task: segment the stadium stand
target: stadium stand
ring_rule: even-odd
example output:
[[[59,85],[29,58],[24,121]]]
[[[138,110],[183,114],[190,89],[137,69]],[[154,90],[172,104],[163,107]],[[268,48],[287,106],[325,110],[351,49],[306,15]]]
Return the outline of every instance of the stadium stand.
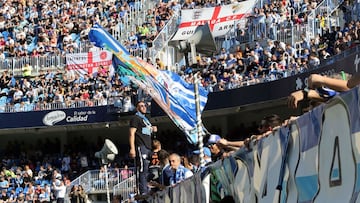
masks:
[[[148,58],[148,50],[154,46],[153,42],[174,15],[176,18],[180,9],[186,9],[215,6],[209,2],[202,4],[198,2],[185,3],[180,7],[178,2],[160,3],[153,9],[144,7],[140,1],[130,2],[108,1],[103,5],[96,1],[85,3],[79,0],[73,3],[58,1],[38,1],[23,3],[16,1],[7,1],[1,6],[3,14],[0,18],[0,59],[2,74],[0,84],[1,91],[0,104],[0,112],[14,112],[102,105],[114,104],[121,106],[125,103],[124,98],[136,101],[136,90],[122,84],[119,75],[101,77],[89,75],[89,79],[79,86],[75,79],[68,81],[65,67],[65,53],[87,52],[92,47],[86,40],[89,29],[93,23],[98,22],[116,36],[134,54]],[[346,18],[346,23],[343,29],[321,30],[320,35],[310,39],[302,35],[297,35],[301,41],[294,43],[285,41],[285,37],[280,39],[277,34],[280,30],[291,29],[298,25],[304,25],[309,19],[308,14],[322,2],[304,2],[289,6],[284,2],[268,4],[259,9],[254,9],[252,20],[247,22],[246,27],[234,30],[236,38],[223,41],[221,52],[212,57],[199,57],[197,67],[181,66],[179,71],[186,81],[191,81],[195,72],[202,72],[202,84],[210,91],[220,91],[275,80],[316,68],[322,61],[358,44],[360,23],[358,18]],[[40,172],[48,173],[53,167],[63,168],[59,160],[67,160],[67,158],[52,152],[50,157],[43,156],[49,152],[39,151],[42,155],[33,159],[24,155],[17,159],[13,155],[20,152],[9,153],[9,157],[4,157],[2,176],[6,178],[9,185],[6,192],[10,198],[15,191],[17,198],[40,197],[40,192],[30,182],[29,174],[20,167],[29,164],[29,168],[34,171],[33,179],[36,186],[41,186],[49,198],[54,198],[48,188],[56,179],[46,179]],[[75,163],[68,163],[75,174],[67,174],[71,180],[88,168],[82,168],[80,162],[81,152],[74,152],[70,158]],[[22,74],[22,69],[28,62],[34,69],[30,79]],[[269,39],[243,48],[244,41],[255,40],[255,37]],[[321,26],[323,22],[322,15],[318,15],[317,19]],[[251,36],[245,30],[253,30],[256,36]],[[348,8],[341,7],[347,17]],[[136,18],[143,14],[145,18]],[[95,163],[92,168],[99,167]],[[106,83],[106,78],[112,82]],[[40,167],[46,165],[46,170]],[[12,149],[16,144],[7,148]],[[254,27],[257,23],[261,27]],[[135,24],[135,19],[140,19]],[[127,109],[132,109],[131,104]],[[88,159],[89,163],[95,162]]]

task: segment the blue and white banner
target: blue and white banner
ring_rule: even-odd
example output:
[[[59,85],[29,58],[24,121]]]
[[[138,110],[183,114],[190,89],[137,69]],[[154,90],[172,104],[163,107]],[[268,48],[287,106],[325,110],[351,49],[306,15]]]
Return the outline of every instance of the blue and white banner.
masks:
[[[236,152],[233,157],[226,159],[211,170],[219,184],[218,190],[219,194],[230,195],[235,198],[235,202],[284,202],[299,202],[303,203],[314,202],[359,202],[360,182],[360,104],[359,94],[360,88],[356,87],[352,90],[335,97],[328,102],[303,115],[291,123],[276,130],[269,136],[255,143],[251,149],[243,148]],[[222,174],[225,169],[227,177],[216,174]],[[233,165],[235,157],[237,166]]]
[[[96,25],[90,30],[89,37],[90,41],[99,47],[104,48],[113,53],[115,66],[119,68],[119,72],[126,75],[134,83],[149,94],[171,119],[187,136],[188,142],[195,144],[198,142],[196,127],[196,113],[194,88],[193,84],[186,83],[177,74],[167,71],[161,71],[141,60],[129,54],[127,50],[106,31],[98,25]],[[199,87],[200,105],[201,113],[205,106],[207,101],[207,91],[203,88]]]

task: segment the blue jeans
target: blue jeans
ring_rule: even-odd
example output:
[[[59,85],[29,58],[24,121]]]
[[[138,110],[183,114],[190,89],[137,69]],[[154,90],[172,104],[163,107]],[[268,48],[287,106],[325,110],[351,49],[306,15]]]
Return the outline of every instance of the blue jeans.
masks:
[[[138,156],[137,163],[137,168],[139,176],[138,174],[137,180],[140,194],[145,194],[149,191],[147,179],[148,175],[149,163],[149,159],[148,161],[147,157],[149,153],[151,151],[144,146],[139,146],[137,149],[137,158]]]

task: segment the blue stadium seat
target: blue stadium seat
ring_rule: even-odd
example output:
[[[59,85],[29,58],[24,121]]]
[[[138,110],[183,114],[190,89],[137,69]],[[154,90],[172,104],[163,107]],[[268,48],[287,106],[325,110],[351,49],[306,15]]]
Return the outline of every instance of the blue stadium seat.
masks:
[[[114,107],[121,108],[123,107],[121,99],[116,99],[114,102]]]
[[[20,103],[16,103],[14,106],[15,113],[16,112],[20,111]]]
[[[13,98],[11,97],[7,97],[7,99],[6,103],[11,103],[13,100]]]
[[[23,191],[25,195],[28,191],[29,189],[26,185],[23,190]]]
[[[26,103],[28,104],[25,104],[25,111],[33,111],[34,107],[34,104],[30,103]]]
[[[41,180],[36,180],[35,183],[35,185],[41,185]]]
[[[22,191],[24,191],[24,189],[23,188],[19,186],[19,188],[18,186],[15,190],[15,193],[18,194]]]
[[[1,97],[0,98],[0,106],[5,105],[6,105],[7,100],[7,96],[3,96]]]
[[[46,185],[50,185],[50,182],[47,180],[42,180],[41,183],[41,187],[44,187]]]
[[[7,88],[3,88],[1,91],[1,93],[6,93],[4,94],[8,95],[9,89]]]
[[[80,43],[80,35],[78,34],[73,33],[71,34],[72,40],[72,41],[77,43],[78,46]]]
[[[7,41],[9,34],[9,32],[7,31],[3,31],[2,34],[3,38],[4,36],[5,41]]]
[[[36,35],[35,37],[33,37],[32,41],[28,46],[27,51],[30,52],[31,52],[36,48],[38,39]]]

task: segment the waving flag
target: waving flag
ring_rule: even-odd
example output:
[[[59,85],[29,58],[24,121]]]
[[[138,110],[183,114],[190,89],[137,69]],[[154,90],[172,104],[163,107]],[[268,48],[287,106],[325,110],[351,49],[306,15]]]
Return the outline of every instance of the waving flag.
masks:
[[[169,117],[186,135],[189,142],[195,144],[198,142],[196,126],[196,110],[194,88],[193,84],[186,83],[181,77],[176,74],[169,71],[162,71],[157,69],[151,65],[129,54],[127,50],[106,31],[100,25],[96,25],[89,31],[89,38],[92,43],[99,47],[104,48],[113,53],[114,58],[114,62],[117,66],[120,72],[127,75],[131,81],[148,93],[154,100],[164,111]],[[207,92],[204,88],[200,87],[199,90],[201,113],[207,102]]]

